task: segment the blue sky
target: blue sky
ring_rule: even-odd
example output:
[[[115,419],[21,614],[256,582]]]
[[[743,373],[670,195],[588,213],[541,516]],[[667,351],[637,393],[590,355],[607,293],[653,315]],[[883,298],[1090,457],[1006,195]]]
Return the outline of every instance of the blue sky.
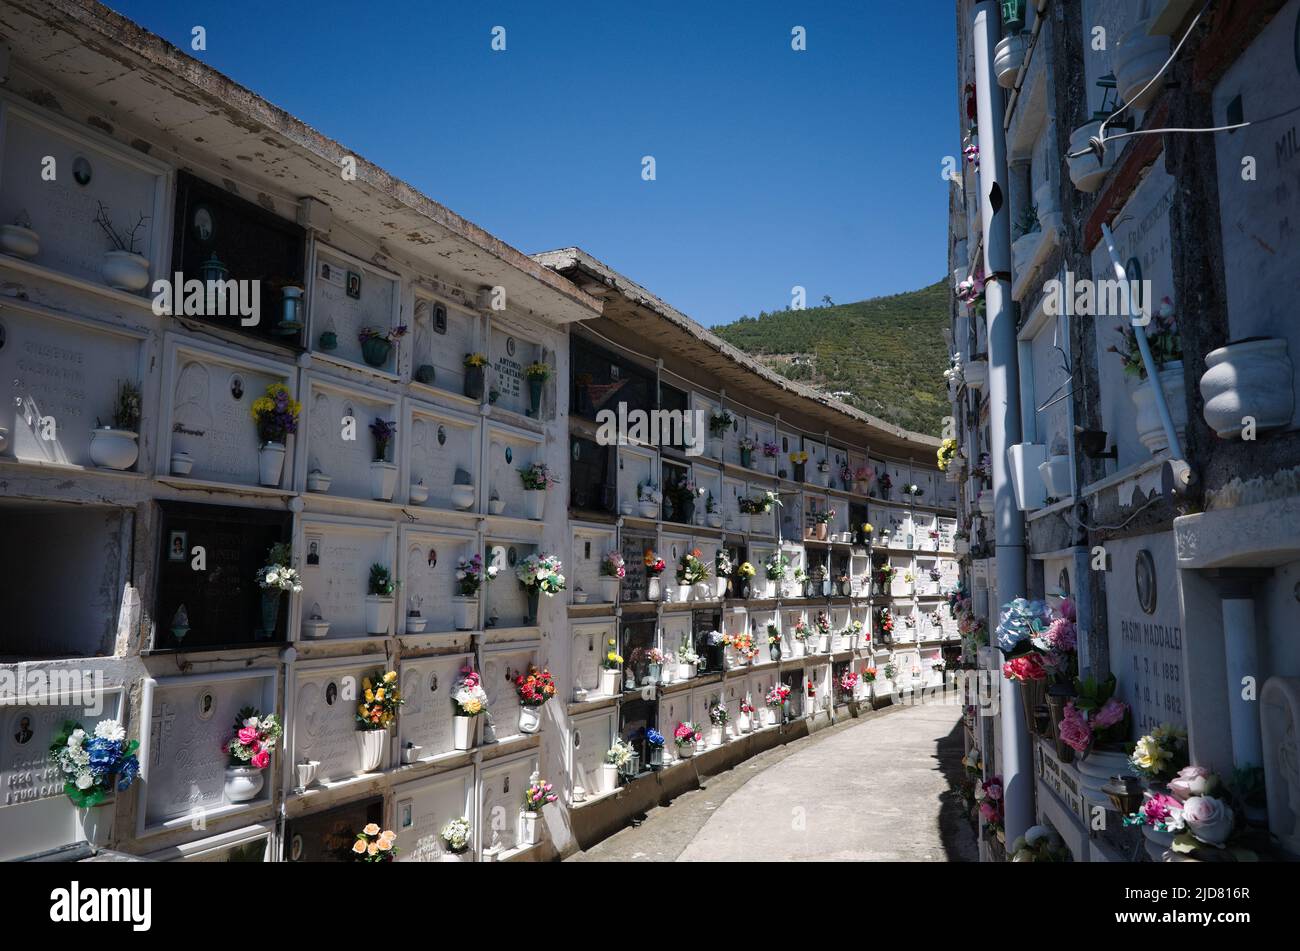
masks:
[[[112,7],[186,50],[196,23],[207,31],[206,62],[527,253],[576,244],[707,325],[788,305],[793,284],[806,287],[809,305],[827,295],[840,303],[929,285],[945,273],[946,187],[940,176],[942,156],[954,153],[954,14],[947,0],[916,2],[585,2],[402,2],[398,3],[109,0]],[[791,29],[798,24],[807,30],[807,51],[791,50]],[[492,27],[506,27],[506,51],[490,49]],[[641,180],[644,155],[655,157],[657,180]]]

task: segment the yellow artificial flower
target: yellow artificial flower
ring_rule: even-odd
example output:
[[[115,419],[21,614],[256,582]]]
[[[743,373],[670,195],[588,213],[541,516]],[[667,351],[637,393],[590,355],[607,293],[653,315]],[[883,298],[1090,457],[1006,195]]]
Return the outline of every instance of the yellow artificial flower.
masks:
[[[472,715],[479,713],[482,708],[481,702],[475,698],[471,698],[462,703],[462,708],[465,713]]]
[[[368,677],[363,677],[362,685],[364,689],[369,689],[372,687],[372,683]]]
[[[381,831],[380,827],[373,822],[366,825],[362,830],[365,835],[372,836],[379,835]]]
[[[368,707],[364,704],[359,704],[357,710],[358,708],[358,714],[364,717],[368,715]]]
[[[367,688],[364,693],[364,698],[367,703],[373,702],[375,698],[373,691],[371,689]]]
[[[382,701],[385,696],[385,689],[381,687],[375,693],[374,699],[377,701]]]
[[[357,854],[366,854],[368,846],[365,840],[360,838],[353,842],[352,851]]]
[[[395,671],[388,671],[384,676],[384,681],[390,683],[397,679],[397,675]]]

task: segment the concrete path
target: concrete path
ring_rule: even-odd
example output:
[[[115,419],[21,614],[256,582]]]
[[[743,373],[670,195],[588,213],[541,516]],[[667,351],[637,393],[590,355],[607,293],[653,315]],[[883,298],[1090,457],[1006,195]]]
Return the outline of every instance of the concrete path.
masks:
[[[651,813],[640,827],[625,829],[570,860],[599,861],[976,861],[976,844],[955,789],[961,774],[962,739],[959,706],[934,704],[885,710],[764,753]]]

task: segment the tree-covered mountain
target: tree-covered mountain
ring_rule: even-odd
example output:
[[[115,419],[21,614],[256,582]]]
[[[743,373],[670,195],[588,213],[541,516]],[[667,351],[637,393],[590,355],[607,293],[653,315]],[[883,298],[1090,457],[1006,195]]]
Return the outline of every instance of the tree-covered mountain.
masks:
[[[940,435],[942,418],[950,412],[943,375],[949,354],[943,332],[948,327],[949,296],[945,280],[915,291],[845,304],[766,312],[712,328],[715,333],[783,375],[838,395],[843,401],[890,422],[921,433]]]

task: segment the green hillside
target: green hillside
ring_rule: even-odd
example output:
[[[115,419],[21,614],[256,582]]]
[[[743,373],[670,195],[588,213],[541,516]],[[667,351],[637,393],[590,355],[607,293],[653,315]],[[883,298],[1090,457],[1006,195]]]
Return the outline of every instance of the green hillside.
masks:
[[[950,412],[943,375],[948,351],[942,332],[948,327],[949,294],[945,280],[919,290],[852,303],[764,313],[712,328],[715,333],[783,375],[830,392],[847,391],[844,401],[880,418],[918,432],[939,436],[942,418]]]

